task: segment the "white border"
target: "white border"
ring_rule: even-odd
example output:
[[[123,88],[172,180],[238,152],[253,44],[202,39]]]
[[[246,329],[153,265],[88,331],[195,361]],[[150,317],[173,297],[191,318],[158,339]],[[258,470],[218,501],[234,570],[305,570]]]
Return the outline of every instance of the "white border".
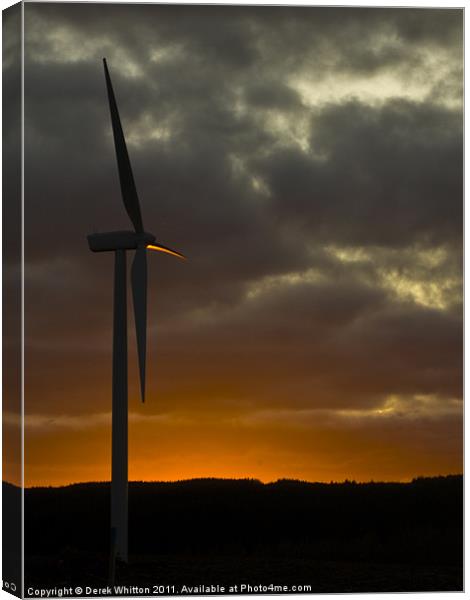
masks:
[[[467,3],[463,0],[453,0],[448,4],[442,0],[417,0],[385,1],[378,3],[356,0],[331,0],[327,2],[317,2],[309,0],[298,0],[291,2],[274,2],[267,0],[258,0],[251,2],[244,0],[206,0],[202,3],[195,0],[186,0],[182,2],[174,2],[166,1],[158,2],[126,0],[88,0],[80,3],[94,3],[111,4],[115,3],[134,4],[191,4],[208,5],[217,4],[240,5],[342,7],[409,8],[465,8]],[[24,117],[24,2],[21,12],[22,43],[21,48],[22,55],[21,60],[21,168],[22,172],[21,193],[22,222],[21,227],[21,271],[24,276]],[[22,488],[24,488],[24,277],[22,277],[21,288],[21,404],[22,423],[21,428],[22,453],[21,460],[21,474]],[[424,598],[435,596],[447,600],[455,597],[455,593],[408,593],[407,595],[417,596]],[[299,598],[314,596],[319,599],[325,599],[345,594],[303,594],[299,595],[282,595],[282,598]],[[372,595],[379,600],[386,599],[399,595],[394,593],[378,593]],[[24,491],[22,491],[22,547],[24,547]],[[0,0],[0,8],[3,10],[17,3],[10,0]],[[13,599],[12,595],[0,590],[0,600]],[[468,553],[465,553],[465,573],[469,573],[470,561]],[[465,61],[465,75],[468,62],[468,49],[465,43],[464,57]],[[469,31],[467,13],[464,9],[464,23],[465,31]],[[465,374],[470,364],[470,360],[465,353],[464,358]],[[464,212],[464,227],[468,228],[469,220],[468,211]],[[464,153],[464,172],[467,173],[468,161],[467,153]],[[73,0],[46,0],[50,2],[64,3],[69,2],[78,3]],[[263,595],[235,596],[239,598],[270,597]],[[22,580],[21,584],[24,591],[24,557],[22,563]],[[466,477],[465,479],[465,499],[469,497]],[[468,526],[468,520],[465,519],[465,534],[467,540]],[[464,459],[467,459],[469,448],[465,445]],[[465,277],[464,291],[467,298],[467,278]],[[354,594],[354,598],[360,598],[369,594]],[[465,413],[464,428],[470,418]],[[465,338],[468,331],[466,320],[464,324]],[[465,120],[465,139],[467,139],[467,120]],[[467,258],[467,248],[464,244],[465,258]],[[0,361],[0,375],[3,368]],[[0,212],[0,225],[3,218]],[[1,42],[1,27],[0,29],[0,44]],[[2,300],[0,295],[0,310]],[[465,377],[465,392],[467,382]],[[0,229],[0,242],[2,236]],[[469,262],[465,260],[464,265]],[[207,598],[211,596],[201,596]]]

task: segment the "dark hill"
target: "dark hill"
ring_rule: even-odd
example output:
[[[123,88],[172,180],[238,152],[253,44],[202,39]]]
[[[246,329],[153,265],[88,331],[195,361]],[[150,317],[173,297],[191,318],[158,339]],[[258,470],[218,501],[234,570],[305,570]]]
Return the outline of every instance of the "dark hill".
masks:
[[[162,556],[185,565],[184,557],[212,557],[217,561],[234,561],[238,564],[270,564],[263,579],[270,581],[274,564],[290,561],[326,561],[330,564],[383,565],[403,565],[424,568],[438,575],[441,568],[454,574],[452,583],[440,585],[440,589],[461,589],[463,510],[463,480],[460,475],[434,478],[419,478],[410,483],[357,483],[326,484],[284,480],[268,484],[253,480],[200,479],[168,483],[131,482],[129,486],[129,546],[133,562]],[[56,559],[70,554],[106,557],[109,545],[109,483],[89,483],[57,488],[30,488],[25,491],[25,547],[29,566],[41,558]],[[435,589],[431,581],[425,589]],[[379,589],[397,589],[385,586]]]

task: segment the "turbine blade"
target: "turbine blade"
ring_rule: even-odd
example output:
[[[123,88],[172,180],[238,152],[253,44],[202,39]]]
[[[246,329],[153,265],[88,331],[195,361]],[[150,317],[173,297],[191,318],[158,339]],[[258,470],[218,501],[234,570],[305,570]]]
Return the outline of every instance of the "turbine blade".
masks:
[[[131,280],[136,331],[136,336],[140,377],[141,397],[143,403],[145,399],[146,354],[147,303],[147,258],[145,245],[142,245],[137,248],[131,270]]]
[[[173,255],[186,261],[186,257],[182,254],[168,247],[164,246],[160,244],[149,244],[145,247],[150,250],[159,251]]]
[[[116,102],[110,76],[105,58],[103,58],[106,82],[112,125],[115,148],[118,167],[122,197],[124,205],[137,233],[143,233],[143,226],[140,206],[128,153],[124,135]]]

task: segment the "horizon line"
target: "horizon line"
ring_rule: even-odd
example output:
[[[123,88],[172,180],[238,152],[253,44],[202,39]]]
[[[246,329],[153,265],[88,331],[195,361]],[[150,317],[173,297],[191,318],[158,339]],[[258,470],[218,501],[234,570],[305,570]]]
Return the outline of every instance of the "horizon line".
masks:
[[[264,486],[272,485],[282,482],[291,482],[314,485],[333,485],[352,484],[356,485],[379,484],[401,484],[406,485],[422,479],[442,479],[456,477],[463,477],[463,472],[452,473],[433,475],[417,475],[409,479],[397,480],[378,480],[374,479],[362,480],[350,479],[323,481],[315,481],[286,477],[282,477],[269,481],[263,481],[255,477],[218,477],[214,476],[169,480],[130,480],[128,484],[172,484],[185,483],[199,481],[207,481],[256,482]],[[29,490],[36,489],[58,489],[80,485],[110,485],[112,480],[102,480],[80,481],[72,482],[56,485],[46,484],[32,485],[23,487],[15,483],[2,479],[2,484],[6,484],[19,489]]]

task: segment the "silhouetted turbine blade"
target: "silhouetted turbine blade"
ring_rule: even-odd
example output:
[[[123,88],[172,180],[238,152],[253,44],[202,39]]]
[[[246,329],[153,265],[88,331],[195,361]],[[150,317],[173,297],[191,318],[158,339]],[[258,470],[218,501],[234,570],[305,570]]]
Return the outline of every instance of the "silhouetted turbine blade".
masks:
[[[184,260],[186,260],[185,256],[179,252],[171,249],[171,248],[164,246],[160,244],[148,244],[146,249],[163,252],[174,256],[175,256]]]
[[[140,375],[141,393],[142,401],[145,402],[146,347],[147,309],[147,258],[145,245],[142,245],[137,248],[131,270],[131,280],[133,299],[138,357]]]
[[[137,233],[143,233],[143,226],[139,202],[125,140],[110,76],[105,57],[103,59],[106,81],[112,124],[113,133],[121,188],[122,196],[125,207]]]

